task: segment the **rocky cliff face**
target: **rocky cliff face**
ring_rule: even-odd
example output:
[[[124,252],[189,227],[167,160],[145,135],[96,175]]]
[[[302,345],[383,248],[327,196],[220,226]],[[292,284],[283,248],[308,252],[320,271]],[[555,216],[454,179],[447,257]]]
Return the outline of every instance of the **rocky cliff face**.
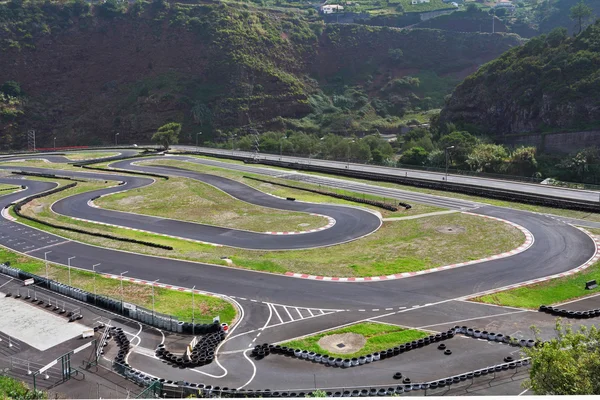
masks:
[[[440,121],[451,122],[471,130],[498,135],[527,132],[537,132],[555,130],[578,130],[593,129],[600,126],[600,76],[597,69],[600,64],[600,23],[596,23],[577,37],[568,37],[566,32],[558,31],[532,39],[525,45],[512,50],[483,67],[457,87],[441,113]]]
[[[193,141],[198,130],[210,137],[218,130],[227,130],[235,127],[268,124],[278,117],[299,118],[312,111],[307,96],[320,90],[320,82],[345,70],[355,79],[366,65],[373,71],[406,70],[417,68],[432,68],[442,74],[471,70],[521,42],[515,36],[460,33],[444,33],[433,30],[402,30],[361,26],[324,26],[322,22],[308,20],[301,16],[240,6],[232,7],[223,4],[173,5],[156,0],[152,3],[137,2],[127,11],[117,9],[121,3],[108,1],[94,8],[79,0],[64,4],[28,2],[24,4],[15,0],[0,5],[0,23],[5,29],[0,31],[0,83],[9,80],[19,81],[25,94],[24,111],[16,123],[0,124],[0,148],[19,147],[26,143],[24,131],[36,128],[39,147],[52,146],[52,137],[57,137],[57,146],[112,143],[116,131],[123,143],[147,142],[157,127],[168,121],[184,122],[184,141]],[[402,49],[404,55],[401,60],[390,60],[390,48]]]

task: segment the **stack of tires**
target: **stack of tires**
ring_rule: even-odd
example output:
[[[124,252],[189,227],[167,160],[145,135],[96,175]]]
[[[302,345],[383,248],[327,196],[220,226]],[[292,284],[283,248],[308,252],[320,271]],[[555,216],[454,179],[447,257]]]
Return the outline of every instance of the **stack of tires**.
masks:
[[[110,331],[110,335],[107,337],[107,341],[111,334],[112,335],[119,349],[117,356],[115,358],[115,363],[127,366],[125,359],[130,350],[130,342],[125,333],[124,333],[122,328],[118,328],[112,327]]]
[[[317,353],[306,350],[289,348],[285,346],[273,345],[266,344],[256,346],[252,351],[252,356],[259,360],[272,353],[285,355],[305,360],[337,367],[348,368],[366,364],[393,357],[411,350],[419,348],[437,342],[452,338],[455,333],[453,329],[448,331],[429,336],[388,349],[358,357],[345,359],[333,357],[326,354]]]
[[[553,315],[569,318],[582,319],[586,319],[600,316],[600,309],[596,309],[583,311],[576,311],[563,309],[558,307],[548,306],[542,305],[539,309],[540,312],[544,312]]]
[[[184,368],[192,368],[205,365],[212,363],[215,357],[216,348],[225,337],[225,332],[221,330],[204,335],[197,343],[188,357],[168,351],[163,344],[159,345],[156,350],[156,356],[166,361]]]
[[[509,344],[510,345],[524,347],[530,347],[539,346],[542,342],[537,341],[532,339],[522,339],[512,338],[511,336],[493,332],[489,332],[485,330],[482,331],[474,328],[469,328],[465,326],[457,326],[453,329],[456,333],[460,333],[474,338],[481,339],[485,339],[489,341]]]

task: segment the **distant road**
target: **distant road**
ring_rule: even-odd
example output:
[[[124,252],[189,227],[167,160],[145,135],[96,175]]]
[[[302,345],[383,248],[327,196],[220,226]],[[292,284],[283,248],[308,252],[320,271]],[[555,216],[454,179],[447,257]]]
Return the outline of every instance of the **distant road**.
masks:
[[[596,191],[554,187],[533,183],[527,183],[496,179],[448,174],[448,182],[531,194],[574,200],[580,200],[600,203],[600,192]],[[364,172],[375,174],[381,174],[422,179],[432,181],[445,181],[445,174],[441,173],[400,168],[385,167],[351,163],[285,156],[258,153],[256,159],[262,160],[285,161],[331,168]],[[235,151],[189,146],[173,146],[174,149],[186,151],[201,151],[205,153],[227,155],[232,155],[253,158],[255,154],[251,152]]]

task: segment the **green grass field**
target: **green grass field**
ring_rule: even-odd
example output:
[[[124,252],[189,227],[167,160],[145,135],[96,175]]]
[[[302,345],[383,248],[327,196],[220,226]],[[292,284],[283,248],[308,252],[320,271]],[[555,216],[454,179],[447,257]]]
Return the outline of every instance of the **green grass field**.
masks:
[[[87,152],[66,152],[65,157],[71,160],[76,161],[95,159],[116,156],[120,154],[116,152],[104,152],[96,151],[98,152],[91,151]]]
[[[71,285],[94,293],[94,289],[99,294],[118,299],[123,295],[124,301],[152,309],[152,290],[151,286],[137,284],[125,281],[121,292],[120,281],[97,275],[94,282],[94,273],[71,268]],[[155,302],[155,311],[172,315],[184,321],[191,321],[193,312],[191,294],[174,290],[154,288]],[[232,304],[218,297],[196,294],[194,298],[196,320],[210,320],[218,314],[222,322],[231,323],[237,314]],[[0,248],[0,262],[9,261],[13,267],[41,276],[46,277],[45,262]],[[49,278],[68,285],[68,268],[49,263],[48,272]],[[101,273],[101,265],[97,271]]]
[[[590,280],[595,279],[600,282],[600,262],[597,262],[582,272],[569,276],[555,279],[537,284],[510,290],[473,299],[475,301],[492,304],[533,309],[537,309],[541,305],[550,305],[564,302],[600,292],[600,287],[590,290],[585,290],[585,283]]]
[[[557,215],[591,221],[600,222],[600,213],[593,213],[540,206],[525,204],[521,203],[490,199],[483,197],[474,196],[438,190],[420,188],[392,183],[380,182],[346,177],[342,177],[341,179],[368,184],[372,185],[435,195],[451,198],[463,199],[486,204],[528,211]],[[234,160],[220,159],[203,156],[191,156],[197,158],[239,164],[244,164]],[[338,175],[320,173],[316,172],[302,171],[304,173],[314,175],[340,179]],[[275,168],[283,171],[291,171],[291,169]],[[270,166],[267,168],[274,168]]]
[[[271,231],[302,231],[319,228],[327,224],[327,219],[306,213],[292,212],[257,206],[238,200],[223,192],[207,184],[195,180],[184,178],[172,178],[167,181],[163,180],[158,180],[152,185],[96,199],[95,204],[103,208],[213,225],[260,232]]]
[[[411,329],[407,329],[391,325],[367,322],[368,323],[361,323],[296,340],[289,341],[281,344],[283,346],[310,351],[321,354],[327,354],[331,356],[346,358],[350,358],[357,357],[390,348],[428,336],[430,333]],[[345,354],[329,352],[319,346],[318,341],[325,336],[346,333],[354,333],[362,335],[367,339],[365,346],[355,353]]]
[[[520,231],[504,223],[459,213],[383,223],[380,229],[367,237],[340,245],[315,249],[291,251],[257,251],[214,246],[152,234],[74,220],[51,213],[47,207],[58,199],[106,185],[98,182],[85,182],[75,187],[35,201],[24,207],[24,212],[33,214],[38,218],[68,226],[78,227],[94,232],[110,233],[123,237],[133,238],[173,246],[172,251],[158,249],[45,227],[30,221],[22,221],[27,224],[72,239],[105,247],[175,258],[226,265],[220,257],[229,257],[237,267],[276,273],[294,272],[330,276],[350,277],[355,276],[375,276],[422,270],[453,263],[472,260],[507,251],[520,245],[524,238]],[[495,237],[493,241],[479,241],[480,237]],[[293,196],[298,197],[305,192],[296,193],[290,189]],[[453,233],[444,233],[446,228],[453,228]],[[322,202],[331,200],[320,195]]]

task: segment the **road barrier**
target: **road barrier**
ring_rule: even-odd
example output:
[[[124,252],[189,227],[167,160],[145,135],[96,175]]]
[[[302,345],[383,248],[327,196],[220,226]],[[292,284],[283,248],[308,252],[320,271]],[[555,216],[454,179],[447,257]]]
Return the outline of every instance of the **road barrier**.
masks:
[[[36,285],[40,286],[52,291],[88,304],[126,317],[166,331],[177,332],[179,323],[185,326],[186,322],[179,321],[177,317],[157,312],[138,306],[134,306],[126,309],[124,301],[116,300],[106,296],[94,294],[81,289],[69,286],[10,266],[6,264],[0,264],[0,273],[22,280],[29,279],[34,279]],[[199,322],[195,327],[212,323],[211,319],[196,319],[195,321]],[[190,328],[182,333],[191,334],[191,323]]]
[[[371,200],[363,199],[357,197],[339,194],[338,193],[315,189],[304,188],[304,187],[275,182],[258,178],[247,176],[243,176],[244,178],[270,184],[294,189],[318,194],[332,197],[363,204],[367,204],[388,210],[389,211],[398,211],[398,208],[392,205],[383,202]],[[411,206],[405,203],[398,203],[406,208],[410,210]],[[288,197],[287,200],[295,200],[295,198]]]
[[[569,318],[581,319],[585,319],[597,317],[600,317],[600,308],[598,309],[587,310],[583,311],[579,310],[570,310],[559,307],[548,306],[542,305],[539,309],[540,312],[544,312],[552,315],[564,317]]]

